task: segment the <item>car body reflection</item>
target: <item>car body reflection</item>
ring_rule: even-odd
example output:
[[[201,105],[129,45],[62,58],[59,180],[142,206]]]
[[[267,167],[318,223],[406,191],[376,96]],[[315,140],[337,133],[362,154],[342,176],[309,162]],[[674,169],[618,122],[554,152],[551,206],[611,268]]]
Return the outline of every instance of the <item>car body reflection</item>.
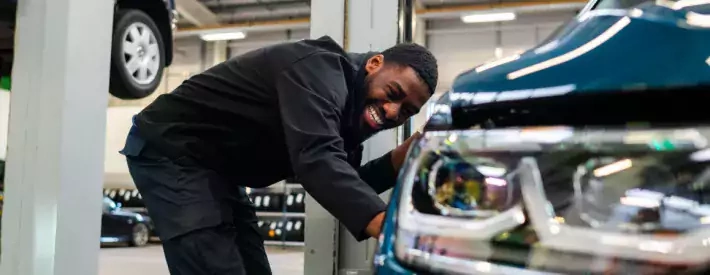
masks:
[[[710,173],[710,120],[706,114],[710,83],[710,70],[707,47],[710,43],[710,1],[649,1],[591,0],[582,12],[542,44],[521,54],[479,66],[460,74],[449,91],[436,102],[422,138],[413,143],[392,195],[374,261],[375,274],[710,274],[710,202],[708,180]]]

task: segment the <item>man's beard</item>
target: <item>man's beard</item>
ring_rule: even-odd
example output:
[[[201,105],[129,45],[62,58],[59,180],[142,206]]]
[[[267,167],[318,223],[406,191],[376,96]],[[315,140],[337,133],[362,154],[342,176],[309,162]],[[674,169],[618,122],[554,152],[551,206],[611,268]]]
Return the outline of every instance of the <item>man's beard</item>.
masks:
[[[364,96],[363,97],[362,103],[358,106],[358,122],[360,136],[362,141],[367,140],[381,130],[378,129],[372,129],[365,120],[363,115],[366,111],[367,106],[371,105],[377,102],[376,100],[368,98],[371,85],[372,81],[372,75],[367,75],[364,79],[359,91],[357,92]]]
[[[363,80],[362,84],[357,92],[363,95],[361,102],[358,106],[358,114],[359,136],[363,142],[379,132],[393,128],[397,126],[395,121],[388,120],[386,117],[386,113],[381,104],[381,100],[370,98],[370,93],[373,75],[367,75]],[[365,121],[364,116],[366,113],[366,107],[373,105],[378,110],[378,114],[383,122],[378,129],[374,129]]]

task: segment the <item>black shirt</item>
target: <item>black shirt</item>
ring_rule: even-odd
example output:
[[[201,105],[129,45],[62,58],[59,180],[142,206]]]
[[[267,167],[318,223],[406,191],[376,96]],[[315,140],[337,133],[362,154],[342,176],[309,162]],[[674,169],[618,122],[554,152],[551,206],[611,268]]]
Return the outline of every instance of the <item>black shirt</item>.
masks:
[[[360,118],[364,108],[364,62],[374,54],[348,54],[328,36],[319,39],[280,44],[255,50],[230,59],[186,80],[173,92],[159,97],[135,117],[135,125],[141,137],[157,149],[172,157],[191,156],[207,168],[216,170],[239,185],[251,187],[264,187],[294,175],[310,195],[339,220],[360,240],[367,238],[363,231],[371,219],[385,208],[385,204],[377,195],[393,186],[396,178],[389,154],[360,167],[363,136],[359,134]]]

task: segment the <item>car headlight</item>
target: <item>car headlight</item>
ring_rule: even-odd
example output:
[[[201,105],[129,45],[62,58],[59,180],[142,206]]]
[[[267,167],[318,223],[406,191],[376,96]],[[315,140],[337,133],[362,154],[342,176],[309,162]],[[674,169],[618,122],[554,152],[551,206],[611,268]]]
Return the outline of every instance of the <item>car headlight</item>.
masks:
[[[410,153],[409,164],[403,172],[396,224],[395,255],[401,263],[418,270],[459,274],[468,274],[474,271],[510,274],[573,273],[587,272],[640,273],[650,270],[672,273],[705,270],[710,260],[710,154],[707,141],[710,129],[583,130],[556,127],[550,128],[429,132]]]

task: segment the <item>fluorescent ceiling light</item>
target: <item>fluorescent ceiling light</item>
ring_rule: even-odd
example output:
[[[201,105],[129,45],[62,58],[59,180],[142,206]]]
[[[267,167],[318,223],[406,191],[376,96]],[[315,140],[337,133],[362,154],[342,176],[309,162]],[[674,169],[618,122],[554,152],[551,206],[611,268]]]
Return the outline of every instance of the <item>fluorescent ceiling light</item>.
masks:
[[[203,34],[200,36],[202,40],[207,41],[214,41],[231,40],[244,39],[247,35],[243,32],[230,32],[228,33],[215,33]]]
[[[482,23],[489,22],[510,21],[516,19],[516,14],[511,12],[507,12],[505,13],[498,13],[478,14],[474,14],[462,16],[461,18],[464,23]]]

